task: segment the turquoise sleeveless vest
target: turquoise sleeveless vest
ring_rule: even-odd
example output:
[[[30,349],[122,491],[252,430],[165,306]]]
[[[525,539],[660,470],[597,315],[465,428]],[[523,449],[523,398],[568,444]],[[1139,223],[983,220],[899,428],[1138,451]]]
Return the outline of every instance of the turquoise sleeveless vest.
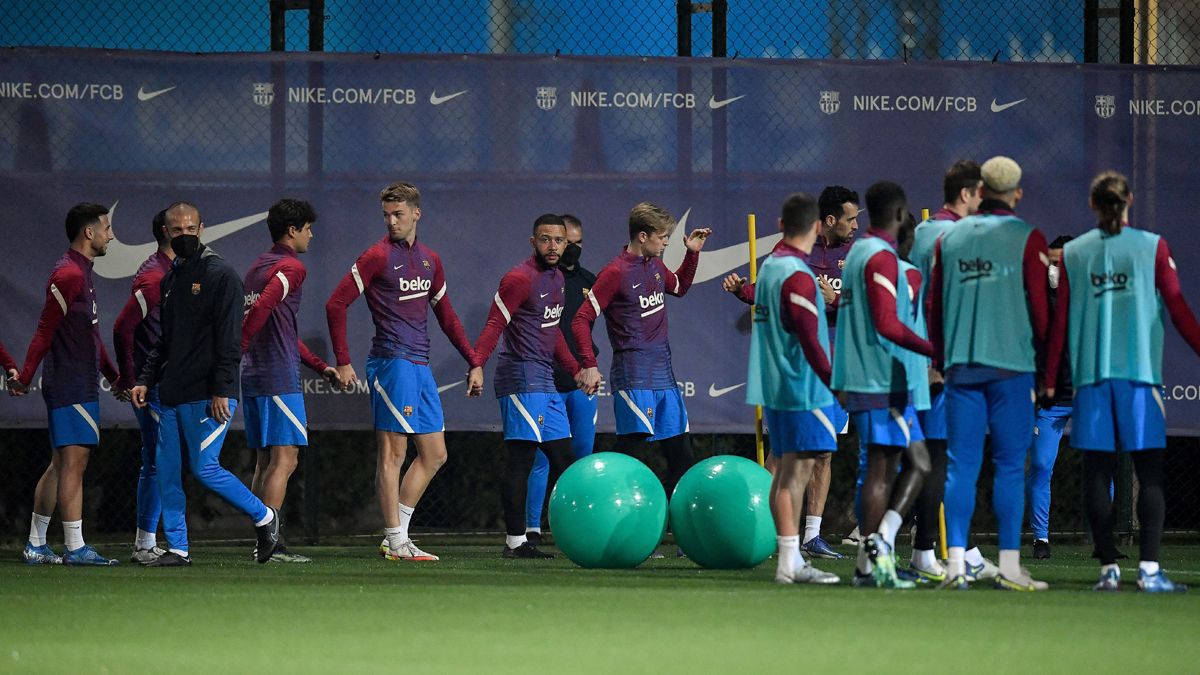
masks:
[[[908,386],[913,393],[911,402],[916,410],[929,410],[931,405],[928,376],[928,369],[931,363],[929,358],[908,350],[900,350],[906,373]],[[913,310],[911,314],[911,323],[905,322],[916,334],[923,338],[928,338],[923,309],[919,303],[914,309],[912,304],[922,293],[926,285],[924,275],[920,289],[914,289],[909,285],[909,308]],[[902,259],[899,261],[899,273],[907,278],[907,271],[918,268]]]
[[[902,361],[904,350],[879,335],[871,318],[867,294],[867,282],[864,278],[866,263],[881,250],[895,257],[895,252],[891,245],[880,237],[868,237],[859,240],[852,246],[845,260],[842,294],[839,303],[832,381],[834,390],[861,393],[898,393],[910,390],[906,375],[906,364]],[[911,328],[913,320],[906,276],[899,273],[895,290],[898,318]]]
[[[1068,347],[1075,387],[1085,386],[1112,379],[1128,380],[1154,385],[1162,384],[1163,303],[1155,286],[1155,264],[1159,235],[1127,227],[1118,234],[1109,236],[1097,228],[1064,245],[1064,262],[1070,287]]]
[[[946,367],[971,364],[1032,373],[1036,370],[1033,336],[1023,278],[1023,261],[1026,244],[1034,228],[1017,217],[1009,215],[978,214],[961,219],[941,237],[944,350]]]
[[[801,257],[771,255],[764,261],[755,286],[755,307],[752,325],[746,399],[748,404],[759,405],[778,410],[805,411],[824,407],[834,403],[834,396],[809,365],[799,341],[784,329],[782,318],[781,295],[783,285],[793,274],[802,273],[812,278],[814,287],[818,287],[815,275]],[[818,321],[818,339],[824,352],[829,355],[828,330],[823,296],[818,291],[814,305]]]

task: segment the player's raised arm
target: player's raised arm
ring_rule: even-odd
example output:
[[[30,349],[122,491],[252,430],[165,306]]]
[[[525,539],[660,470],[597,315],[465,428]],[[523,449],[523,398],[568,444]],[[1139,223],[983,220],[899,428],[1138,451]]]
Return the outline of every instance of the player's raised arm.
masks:
[[[665,265],[660,262],[666,285],[666,293],[678,297],[684,296],[690,288],[698,267],[699,254],[712,230],[708,228],[700,228],[690,232],[685,242],[686,252],[683,260],[678,268],[674,271],[667,269]]]

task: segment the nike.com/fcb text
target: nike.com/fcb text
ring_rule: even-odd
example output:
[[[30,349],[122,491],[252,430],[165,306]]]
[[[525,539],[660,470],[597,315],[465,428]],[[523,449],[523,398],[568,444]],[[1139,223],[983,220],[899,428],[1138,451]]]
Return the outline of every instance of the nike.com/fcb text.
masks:
[[[623,92],[591,91],[571,91],[570,96],[571,107],[620,108],[664,108],[687,109],[695,108],[695,94],[676,92]]]
[[[113,83],[15,82],[0,82],[0,98],[15,99],[82,100],[95,100],[118,101],[124,98],[122,85]]]

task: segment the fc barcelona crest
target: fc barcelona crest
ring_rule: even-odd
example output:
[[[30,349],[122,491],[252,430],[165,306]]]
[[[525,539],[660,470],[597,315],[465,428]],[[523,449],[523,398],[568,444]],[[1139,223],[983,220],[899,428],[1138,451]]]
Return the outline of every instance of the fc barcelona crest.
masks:
[[[403,411],[404,416],[409,417],[413,416],[413,408],[410,404],[403,407]]]
[[[193,283],[191,287],[191,291],[193,295],[198,295],[201,291],[201,283]]]
[[[539,414],[537,421],[538,426],[540,427],[544,426],[544,415]]]
[[[652,408],[648,408],[647,407],[646,412],[648,419],[653,419],[654,413],[654,409]]]

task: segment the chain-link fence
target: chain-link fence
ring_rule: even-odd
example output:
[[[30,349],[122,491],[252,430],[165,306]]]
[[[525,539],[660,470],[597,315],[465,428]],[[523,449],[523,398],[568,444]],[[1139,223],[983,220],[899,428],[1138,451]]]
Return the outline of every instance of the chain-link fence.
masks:
[[[665,0],[577,3],[543,0],[494,0],[396,3],[379,0],[171,2],[143,0],[109,4],[79,1],[0,3],[0,45],[212,52],[322,49],[343,52],[544,54],[660,56],[721,56],[732,58],[976,60],[1200,65],[1200,6],[1188,0],[1086,0],[1020,0],[991,6],[985,16],[968,0],[836,0],[824,4],[775,0],[694,3]],[[380,524],[374,493],[374,439],[371,432],[313,431],[310,450],[291,485],[287,506],[293,533],[361,533]],[[414,524],[424,528],[498,530],[501,522],[498,489],[503,452],[498,434],[448,433],[451,460],[430,487]],[[98,532],[125,532],[133,530],[138,438],[131,430],[108,430],[88,472],[86,516]],[[48,441],[45,430],[4,430],[0,440],[11,469],[0,476],[0,528],[13,536],[23,534],[34,485],[45,465]],[[1190,479],[1200,459],[1194,438],[1170,440],[1167,529],[1193,529],[1200,520],[1200,497]],[[1082,527],[1079,456],[1064,445],[1056,466],[1051,531],[1079,531]],[[831,493],[825,513],[830,533],[853,528],[853,491],[858,441],[850,435],[835,458]],[[192,524],[196,530],[241,531],[246,523],[225,505],[189,484]],[[292,114],[279,134],[284,170],[304,171],[307,117]],[[358,118],[330,116],[320,128],[328,142],[323,166],[329,170],[362,158],[337,155],[337,135],[370,133]],[[745,436],[697,435],[698,456],[729,452],[752,456],[754,439]],[[248,481],[254,459],[236,432],[227,443],[224,463]],[[978,529],[993,530],[989,468],[979,481]],[[667,171],[675,164],[669,149],[654,145],[644,162]],[[1042,160],[1050,166],[1069,160],[1066,149],[1047,142]],[[788,132],[785,120],[767,122],[759,133]],[[446,152],[444,162],[469,166],[476,159]],[[1118,502],[1128,511],[1130,486],[1119,486]],[[598,439],[598,451],[611,446],[611,435]],[[229,134],[224,141],[235,147],[240,141]],[[698,158],[710,170],[714,160]]]

